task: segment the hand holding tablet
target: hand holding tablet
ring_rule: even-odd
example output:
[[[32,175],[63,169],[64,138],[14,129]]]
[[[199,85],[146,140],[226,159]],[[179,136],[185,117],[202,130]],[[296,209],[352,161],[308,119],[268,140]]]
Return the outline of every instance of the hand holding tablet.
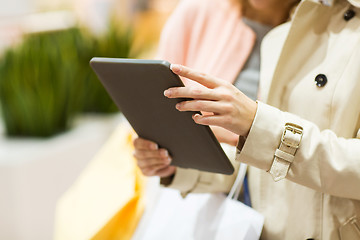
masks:
[[[170,99],[164,96],[164,91],[172,87],[181,87],[183,85],[179,77],[170,70],[170,63],[165,61],[153,60],[120,59],[106,58],[93,58],[90,63],[100,80],[114,101],[137,133],[142,138],[158,143],[159,147],[167,149],[172,158],[172,165],[184,168],[190,168],[217,173],[232,174],[234,170],[232,165],[212,132],[208,126],[199,125],[194,122],[192,118],[193,112],[180,112],[175,108],[176,104],[185,100],[184,98],[174,98]]]

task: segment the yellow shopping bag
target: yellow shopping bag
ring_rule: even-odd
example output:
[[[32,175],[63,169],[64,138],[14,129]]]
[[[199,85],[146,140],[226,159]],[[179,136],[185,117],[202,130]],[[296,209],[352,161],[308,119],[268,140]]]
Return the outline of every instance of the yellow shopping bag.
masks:
[[[124,240],[130,239],[134,232],[144,210],[144,205],[143,200],[145,179],[141,174],[132,155],[132,151],[131,132],[126,124],[120,124],[116,131],[89,165],[83,172],[75,183],[64,195],[58,202],[56,213],[55,234],[54,239],[59,240],[105,239]]]

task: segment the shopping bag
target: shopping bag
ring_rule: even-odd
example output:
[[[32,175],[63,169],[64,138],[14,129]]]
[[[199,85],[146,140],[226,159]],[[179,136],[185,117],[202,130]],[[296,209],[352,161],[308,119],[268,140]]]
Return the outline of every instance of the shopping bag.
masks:
[[[55,234],[54,239],[59,240],[105,239],[117,240],[115,239],[127,240],[131,238],[144,209],[143,195],[145,180],[137,166],[135,161],[132,156],[133,149],[131,135],[131,129],[126,121],[122,122],[108,141],[97,155],[86,168],[75,183],[64,195],[58,202],[56,213]]]
[[[228,196],[220,193],[212,194],[209,193],[197,194],[192,193],[187,195],[186,198],[182,198],[178,191],[171,189],[158,187],[157,192],[152,189],[152,192],[156,192],[157,197],[153,202],[147,205],[147,209],[134,235],[132,240],[156,240],[168,239],[181,240],[185,239],[190,240],[223,240],[244,239],[248,240],[259,239],[262,230],[264,219],[262,215],[253,209],[236,200],[239,193],[246,170],[246,166],[242,165],[233,187]]]

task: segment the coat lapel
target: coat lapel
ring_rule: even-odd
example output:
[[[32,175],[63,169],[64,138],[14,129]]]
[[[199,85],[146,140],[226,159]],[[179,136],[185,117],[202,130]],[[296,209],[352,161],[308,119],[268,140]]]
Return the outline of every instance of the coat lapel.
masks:
[[[302,79],[309,70],[308,61],[312,56],[319,56],[318,52],[321,51],[321,47],[327,36],[321,33],[322,29],[327,29],[322,25],[327,23],[331,16],[330,11],[327,11],[329,7],[321,5],[320,3],[309,1],[304,1],[299,6],[295,14],[290,28],[276,66],[268,92],[264,96],[268,96],[267,101],[268,104],[281,108],[282,97],[286,89],[286,85],[291,81],[295,81],[298,79]],[[321,57],[317,57],[317,59],[313,59],[312,65],[314,66],[321,61]],[[316,24],[314,28],[314,22],[320,22],[323,24]],[[296,55],[296,58],[291,56]]]

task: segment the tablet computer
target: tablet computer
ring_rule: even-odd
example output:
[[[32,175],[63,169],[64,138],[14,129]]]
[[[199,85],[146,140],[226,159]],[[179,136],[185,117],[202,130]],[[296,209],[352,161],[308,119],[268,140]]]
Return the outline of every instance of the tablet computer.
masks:
[[[234,169],[210,128],[206,126],[196,124],[192,118],[193,112],[180,112],[174,107],[178,103],[186,99],[170,99],[164,96],[163,91],[171,87],[184,86],[178,75],[174,74],[170,69],[170,63],[166,61],[156,60],[123,59],[115,58],[98,58],[94,57],[89,63],[97,75],[99,79],[121,112],[122,112],[138,135],[142,138],[156,142],[160,147],[168,150],[172,158],[172,165],[184,168],[188,168],[217,173],[228,174],[232,174]]]

